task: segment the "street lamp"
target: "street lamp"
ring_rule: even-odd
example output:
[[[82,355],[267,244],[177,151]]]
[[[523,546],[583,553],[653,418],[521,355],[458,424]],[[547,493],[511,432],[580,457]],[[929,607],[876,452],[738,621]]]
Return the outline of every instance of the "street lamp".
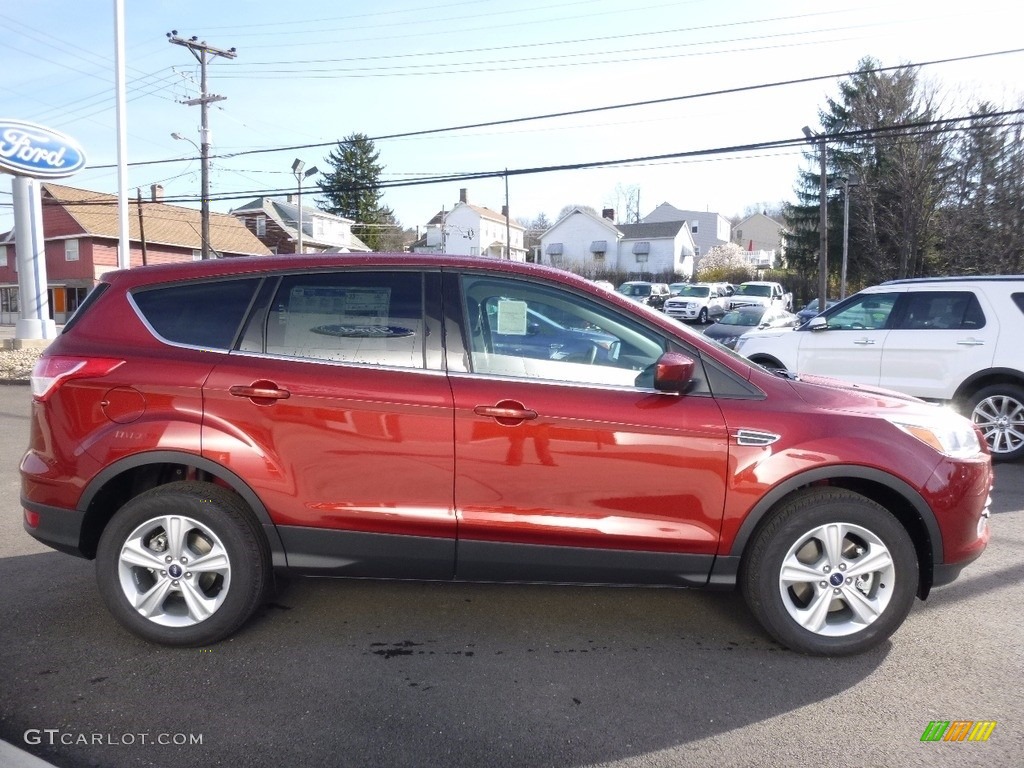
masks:
[[[205,260],[211,258],[209,245],[210,241],[209,175],[209,152],[208,131],[202,128],[201,133],[202,144],[200,145],[177,132],[171,134],[172,139],[186,141],[194,146],[200,154],[201,160],[201,258]]]
[[[817,140],[820,154],[820,213],[819,232],[820,236],[819,257],[819,312],[823,312],[826,308],[827,286],[827,206],[826,139],[824,135],[814,133],[808,126],[803,126],[802,131],[809,141]]]
[[[860,182],[856,173],[851,173],[844,180],[844,216],[843,245],[840,288],[840,300],[845,298],[846,294],[848,251],[849,223],[849,190],[851,186],[857,186]]]
[[[297,198],[298,207],[297,222],[297,243],[296,250],[300,255],[303,251],[302,199],[302,181],[318,172],[316,166],[304,171],[305,165],[302,160],[296,159],[292,165],[292,170],[297,182],[298,191]]]

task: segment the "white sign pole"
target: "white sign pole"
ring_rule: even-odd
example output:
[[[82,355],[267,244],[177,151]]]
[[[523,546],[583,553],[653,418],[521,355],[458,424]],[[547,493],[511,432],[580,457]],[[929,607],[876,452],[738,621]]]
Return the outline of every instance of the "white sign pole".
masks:
[[[15,340],[53,339],[57,336],[55,322],[50,318],[43,228],[40,183],[35,179],[23,176],[15,176],[12,185],[15,218],[16,252],[19,280],[20,318],[16,323]]]

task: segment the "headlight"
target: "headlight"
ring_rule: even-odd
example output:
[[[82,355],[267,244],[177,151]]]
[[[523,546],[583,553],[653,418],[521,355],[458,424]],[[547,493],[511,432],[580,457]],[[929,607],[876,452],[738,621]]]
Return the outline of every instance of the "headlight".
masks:
[[[905,419],[893,418],[889,419],[893,425],[932,447],[938,452],[953,458],[967,458],[979,455],[982,450],[975,427],[969,420],[945,408],[936,409],[935,418]]]

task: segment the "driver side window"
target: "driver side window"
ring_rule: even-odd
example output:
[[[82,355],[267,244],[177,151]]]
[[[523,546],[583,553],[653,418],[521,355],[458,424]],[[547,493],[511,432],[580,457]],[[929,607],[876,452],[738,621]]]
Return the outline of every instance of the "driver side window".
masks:
[[[563,382],[628,387],[645,386],[642,374],[666,351],[666,340],[631,318],[586,297],[524,280],[489,277],[463,277],[462,291],[472,373]]]
[[[888,328],[892,310],[900,294],[896,293],[889,294],[868,294],[860,297],[840,310],[831,314],[826,314],[829,330],[876,330]]]

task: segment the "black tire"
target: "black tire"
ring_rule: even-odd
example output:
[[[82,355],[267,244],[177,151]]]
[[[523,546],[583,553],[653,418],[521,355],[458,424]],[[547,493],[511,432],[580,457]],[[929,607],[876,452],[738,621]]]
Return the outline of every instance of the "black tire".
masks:
[[[699,324],[703,325],[707,324],[709,319],[709,315],[707,307],[703,307],[699,312],[698,321]]]
[[[252,614],[264,598],[271,580],[271,563],[268,545],[250,510],[236,494],[213,484],[196,482],[175,482],[146,491],[125,504],[114,516],[102,534],[97,551],[96,572],[101,595],[111,613],[128,630],[148,641],[175,646],[200,646],[215,643],[236,631]]]
[[[991,452],[993,461],[1014,461],[1024,457],[1024,387],[1011,384],[996,384],[981,389],[970,398],[966,414],[982,432]]]
[[[839,656],[860,653],[879,645],[900,626],[912,607],[918,589],[919,573],[915,548],[907,531],[887,510],[864,496],[843,489],[813,487],[788,498],[759,531],[746,556],[740,578],[742,591],[752,613],[775,639],[795,651],[815,655]],[[861,579],[855,579],[861,567],[878,558],[884,568],[867,570]],[[783,578],[783,564],[787,564],[792,578]],[[828,540],[835,555],[829,555]]]

